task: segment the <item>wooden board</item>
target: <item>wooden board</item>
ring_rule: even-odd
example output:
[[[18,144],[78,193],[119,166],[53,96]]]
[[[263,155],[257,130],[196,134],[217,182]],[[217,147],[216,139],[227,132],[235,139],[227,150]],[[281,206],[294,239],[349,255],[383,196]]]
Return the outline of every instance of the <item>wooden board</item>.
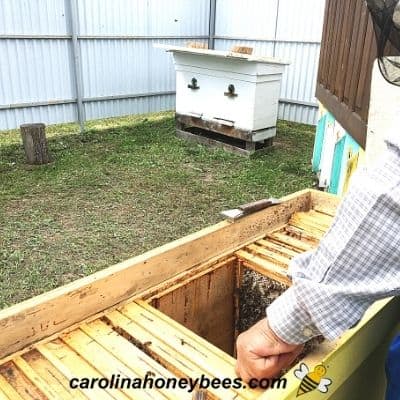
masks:
[[[179,138],[191,141],[192,142],[204,145],[208,147],[219,148],[229,152],[244,156],[250,156],[254,151],[252,152],[240,147],[204,136],[198,135],[182,129],[176,129],[176,134]]]
[[[314,210],[325,213],[333,217],[336,213],[338,207],[341,201],[341,197],[328,193],[320,191],[315,190],[311,190],[310,193],[311,202],[309,210]]]
[[[164,368],[149,356],[135,346],[125,338],[119,334],[103,321],[99,320],[83,325],[79,328],[96,342],[100,344],[103,348],[128,367],[139,377],[143,378],[148,374],[161,378],[167,379],[176,378],[171,372]],[[191,397],[187,391],[177,388],[172,388],[168,389],[161,389],[160,392],[167,398],[189,399]]]
[[[278,281],[287,285],[291,285],[291,281],[287,273],[286,269],[278,266],[265,259],[261,256],[258,256],[242,250],[239,250],[236,254],[243,263],[243,265],[249,268],[254,270],[259,273],[272,279]]]
[[[22,356],[22,357],[42,380],[46,382],[56,393],[59,399],[84,400],[88,398],[83,393],[78,390],[74,390],[70,388],[68,379],[59,371],[45,358],[37,351],[33,350]]]
[[[234,270],[236,266],[236,261],[231,261],[224,266],[214,270],[154,300],[152,304],[159,310],[207,340],[214,345],[220,348],[229,354],[233,353],[234,345],[233,341],[234,333],[234,300],[235,278]]]
[[[76,378],[80,379],[85,378],[97,378],[99,379],[103,377],[101,373],[88,362],[80,356],[64,342],[60,339],[56,339],[49,343],[37,346],[37,350],[61,373],[69,380]],[[113,389],[101,389],[95,386],[95,387],[88,389],[82,389],[83,394],[92,400],[98,399],[105,400],[113,399],[124,400],[130,397],[123,394],[121,391]]]
[[[6,399],[10,399],[21,400],[23,399],[14,386],[12,380],[8,381],[3,375],[9,375],[9,372],[7,372],[7,365],[9,368],[14,366],[10,362],[8,365],[6,364],[0,367],[0,386],[2,394]],[[9,370],[12,371],[12,369]]]
[[[43,400],[47,400],[45,394],[36,387],[30,380],[15,364],[16,363],[10,361],[10,362],[3,364],[0,368],[0,373],[2,377],[0,381],[1,389],[3,392],[8,391],[14,395],[17,400],[20,396],[22,399]]]
[[[233,126],[228,126],[221,123],[206,120],[188,115],[176,114],[175,117],[179,127],[184,126],[192,127],[196,127],[212,131],[217,132],[224,135],[246,141],[252,141],[252,132],[249,130],[244,130],[236,128]]]
[[[297,254],[315,249],[318,245],[319,241],[329,228],[333,220],[333,216],[313,210],[305,212],[298,212],[293,214],[289,221],[287,226],[268,234],[263,238],[250,245],[245,246],[240,250],[235,253],[244,266],[289,286],[291,285],[291,280],[287,270],[291,258]]]
[[[365,147],[371,87],[371,79],[373,66],[377,56],[377,49],[372,20],[366,2],[361,2],[357,0],[328,0],[326,3],[324,23],[324,29],[321,46],[321,53],[316,94],[321,103],[334,115],[336,120],[344,127],[361,146]],[[398,51],[388,42],[385,51],[385,55],[398,55]]]
[[[235,360],[227,354],[192,332],[188,329],[142,301],[138,301],[125,306],[120,310],[121,314],[117,315],[117,311],[107,316],[113,324],[119,326],[128,333],[150,352],[163,363],[174,369],[178,368],[185,369],[185,373],[195,379],[204,374],[210,377],[221,378],[235,376],[234,368]],[[218,398],[240,398],[251,399],[256,398],[262,393],[258,390],[244,389],[209,389]]]

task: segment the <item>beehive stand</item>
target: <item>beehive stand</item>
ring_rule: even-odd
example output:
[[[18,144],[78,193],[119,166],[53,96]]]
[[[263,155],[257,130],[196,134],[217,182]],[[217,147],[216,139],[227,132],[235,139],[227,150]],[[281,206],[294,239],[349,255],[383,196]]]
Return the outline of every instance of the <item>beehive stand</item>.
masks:
[[[255,131],[241,129],[229,124],[225,121],[224,122],[216,120],[212,121],[204,120],[203,118],[176,113],[175,119],[176,121],[176,132],[177,136],[185,139],[211,147],[221,148],[227,151],[241,155],[248,156],[265,152],[273,146],[273,139],[276,135],[276,127]]]
[[[280,282],[291,285],[287,270],[290,259],[299,253],[313,249],[330,226],[335,210],[330,204],[323,207],[315,205],[314,209],[309,210],[294,201],[291,207],[297,210],[287,219],[223,256],[184,271],[149,289],[134,298],[84,321],[47,339],[35,341],[27,348],[10,355],[4,359],[0,367],[0,399],[192,399],[192,394],[180,389],[113,390],[87,389],[72,390],[69,386],[69,379],[76,377],[109,377],[113,374],[134,378],[144,378],[147,373],[157,377],[189,377],[196,379],[203,374],[210,378],[235,378],[234,365],[235,320],[238,309],[236,288],[240,288],[242,268],[247,268]],[[206,392],[209,399],[257,399],[263,396],[263,391],[246,388],[236,389],[210,389]],[[255,228],[255,220],[245,229]],[[279,207],[274,211],[278,215],[282,212]]]

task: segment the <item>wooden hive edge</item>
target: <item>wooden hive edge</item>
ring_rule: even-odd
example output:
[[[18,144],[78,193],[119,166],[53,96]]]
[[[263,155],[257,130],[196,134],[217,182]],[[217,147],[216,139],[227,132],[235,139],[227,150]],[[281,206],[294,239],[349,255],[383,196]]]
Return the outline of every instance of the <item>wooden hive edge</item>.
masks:
[[[234,223],[225,221],[170,243],[86,277],[16,305],[0,311],[0,362],[17,352],[27,350],[34,344],[72,327],[153,287],[176,275],[229,251],[233,252],[245,243],[257,238],[263,233],[286,223],[294,212],[308,210],[311,206],[311,191],[307,189],[282,198],[282,204],[248,216]],[[164,265],[162,269],[158,268],[160,264]]]

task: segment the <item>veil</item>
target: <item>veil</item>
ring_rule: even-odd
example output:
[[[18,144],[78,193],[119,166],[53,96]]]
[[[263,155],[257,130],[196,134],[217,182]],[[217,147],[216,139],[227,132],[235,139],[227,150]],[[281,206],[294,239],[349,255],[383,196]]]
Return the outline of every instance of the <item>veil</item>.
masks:
[[[387,56],[386,48],[389,44],[400,53],[400,0],[366,0],[370,12],[373,20],[377,41],[379,66],[382,74],[387,81],[395,85],[400,86],[400,58],[393,55]]]

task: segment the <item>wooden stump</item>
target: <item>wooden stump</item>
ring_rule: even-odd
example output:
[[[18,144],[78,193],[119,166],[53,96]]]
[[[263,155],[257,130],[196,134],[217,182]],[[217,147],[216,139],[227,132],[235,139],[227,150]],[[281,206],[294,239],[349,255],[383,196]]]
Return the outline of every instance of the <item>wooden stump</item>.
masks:
[[[28,165],[29,164],[37,164],[37,165],[49,163],[52,161],[49,153],[47,143],[46,134],[45,130],[46,128],[45,124],[39,123],[34,124],[25,124],[20,126],[21,134],[25,152]]]

